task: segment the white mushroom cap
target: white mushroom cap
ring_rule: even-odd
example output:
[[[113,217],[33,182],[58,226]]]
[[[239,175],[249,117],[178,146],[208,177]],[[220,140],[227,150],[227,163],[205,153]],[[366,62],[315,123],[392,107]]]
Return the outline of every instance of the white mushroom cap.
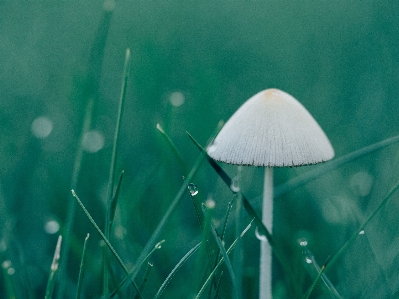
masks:
[[[216,160],[232,164],[262,166],[295,166],[313,164],[332,159],[334,155],[334,151],[327,137],[319,125],[305,108],[292,96],[278,89],[267,89],[258,93],[245,102],[226,123],[215,139],[213,144],[207,150],[209,156]]]

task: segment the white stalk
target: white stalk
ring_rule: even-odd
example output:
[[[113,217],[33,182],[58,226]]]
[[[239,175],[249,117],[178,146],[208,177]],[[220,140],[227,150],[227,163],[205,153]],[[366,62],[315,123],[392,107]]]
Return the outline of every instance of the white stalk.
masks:
[[[272,250],[269,243],[266,239],[261,241],[260,260],[260,276],[259,299],[272,299]],[[273,170],[270,166],[265,168],[264,183],[263,199],[262,214],[262,221],[270,233],[272,233],[273,209]]]

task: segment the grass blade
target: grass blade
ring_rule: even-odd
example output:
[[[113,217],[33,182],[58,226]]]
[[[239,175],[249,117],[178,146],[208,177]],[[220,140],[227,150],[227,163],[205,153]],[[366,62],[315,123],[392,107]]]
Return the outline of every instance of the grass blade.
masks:
[[[275,188],[274,196],[276,198],[298,187],[308,183],[313,180],[320,176],[333,170],[345,164],[356,160],[364,156],[372,153],[378,150],[382,149],[399,141],[399,135],[398,135],[365,147],[350,153],[343,156],[324,163],[319,166],[315,166],[312,170],[290,180],[285,183],[280,185]],[[255,198],[261,198],[261,195]]]
[[[203,285],[195,298],[195,299],[199,299],[207,286],[208,286],[211,280],[215,274],[217,270],[222,264],[224,260],[224,258],[221,258],[217,265],[212,271]],[[233,250],[239,240],[244,236],[251,226],[254,220],[252,220],[249,224],[244,230],[239,237],[235,239],[235,240],[230,246],[226,252],[228,254]]]
[[[141,293],[144,289],[149,278],[149,276],[153,267],[154,266],[150,263],[148,263],[147,266],[146,272],[145,272],[142,283],[140,285],[140,291]],[[138,295],[136,293],[136,297],[135,295],[134,299],[138,299]]]
[[[76,200],[88,218],[89,220],[93,225],[104,241],[119,263],[127,275],[128,273],[129,275],[129,271],[115,250],[111,244],[94,220],[81,201],[77,195],[74,190],[71,190],[73,196]],[[132,284],[138,294],[139,294],[140,298],[142,298],[142,296],[136,283],[132,280]]]
[[[123,177],[124,175],[124,171],[122,171],[120,176],[119,179],[117,186],[115,190],[115,193],[110,203],[110,230],[112,229],[112,225],[113,223],[117,205],[119,197],[119,194]]]
[[[61,247],[62,237],[61,234],[58,238],[56,247],[53,259],[51,266],[50,273],[48,281],[45,295],[45,299],[50,299],[52,298],[55,284],[55,276],[58,270],[60,255]]]
[[[126,95],[127,81],[129,77],[130,61],[130,49],[126,50],[125,58],[121,91],[116,124],[115,132],[114,136],[113,145],[109,175],[108,186],[108,192],[106,208],[105,231],[105,235],[108,240],[110,235],[111,211],[111,207],[114,192],[113,188],[116,165],[116,161],[118,146],[119,135],[120,131],[121,123]],[[105,297],[108,297],[109,292],[108,285],[108,251],[107,247],[104,247],[103,258],[104,261],[103,266],[103,293]]]
[[[160,288],[154,297],[154,299],[158,299],[161,295],[167,286],[173,278],[177,272],[186,261],[197,251],[201,244],[202,243],[199,243],[193,247],[190,251],[185,254],[181,260],[180,260],[169,274],[165,280],[162,284]]]
[[[85,239],[82,254],[80,266],[78,282],[77,293],[76,298],[79,299],[81,298],[81,293],[82,285],[85,269],[85,261],[87,245],[88,240],[90,235],[88,233]]]
[[[162,134],[163,138],[164,138],[174,154],[175,155],[180,166],[184,176],[186,176],[188,172],[187,170],[187,166],[182,156],[177,148],[171,139],[166,133],[160,125],[161,124],[157,124],[156,129]]]
[[[318,274],[314,281],[306,293],[303,298],[305,299],[309,299],[309,298],[315,287],[320,278],[321,278],[324,271],[326,267],[328,261],[328,259],[324,265],[323,265],[318,273]]]

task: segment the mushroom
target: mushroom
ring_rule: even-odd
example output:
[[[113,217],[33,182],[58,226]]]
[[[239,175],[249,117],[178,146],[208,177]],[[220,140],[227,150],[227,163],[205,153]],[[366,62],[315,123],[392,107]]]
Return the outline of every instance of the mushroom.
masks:
[[[242,165],[263,166],[265,169],[262,214],[262,220],[268,230],[272,232],[273,202],[273,167],[298,166],[313,164],[329,160],[334,157],[334,150],[324,132],[308,111],[293,97],[287,93],[277,89],[266,89],[256,94],[246,101],[232,116],[226,123],[215,139],[212,145],[207,149],[208,155],[215,160],[231,164]],[[260,279],[260,298],[271,298],[271,246],[266,242],[261,242]]]

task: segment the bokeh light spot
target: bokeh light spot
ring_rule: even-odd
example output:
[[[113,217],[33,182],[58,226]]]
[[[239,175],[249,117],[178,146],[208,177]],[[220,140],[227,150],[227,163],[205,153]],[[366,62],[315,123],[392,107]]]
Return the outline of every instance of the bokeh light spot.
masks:
[[[98,131],[94,130],[93,130],[86,133],[83,138],[83,146],[84,150],[91,153],[95,153],[102,149],[104,145],[104,137],[102,133]]]
[[[60,226],[58,222],[54,220],[49,220],[51,221],[47,221],[44,228],[46,232],[46,233],[50,234],[54,234],[58,232],[60,228]]]
[[[173,105],[174,107],[178,107],[184,104],[185,100],[183,93],[179,92],[174,92],[172,93],[171,94],[169,100],[172,106]]]
[[[48,118],[44,116],[42,116],[37,118],[33,121],[31,126],[31,130],[34,136],[38,138],[43,139],[49,136],[52,131],[53,127],[52,121]]]

